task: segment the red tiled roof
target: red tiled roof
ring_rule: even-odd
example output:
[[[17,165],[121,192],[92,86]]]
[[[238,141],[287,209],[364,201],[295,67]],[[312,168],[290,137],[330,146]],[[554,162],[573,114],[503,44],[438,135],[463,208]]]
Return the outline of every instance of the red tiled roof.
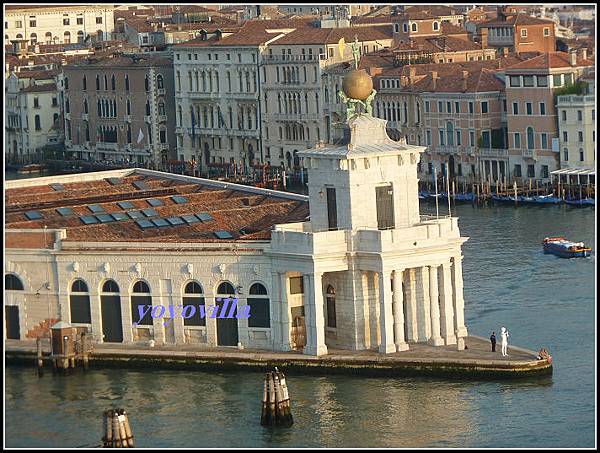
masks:
[[[325,29],[321,28],[314,29],[302,28],[290,33],[276,41],[276,45],[326,44],[337,44],[343,36],[347,43],[353,42],[356,36],[359,42],[392,39],[392,28],[373,26],[366,26],[364,27],[336,28]]]
[[[399,44],[392,50],[405,51],[411,51],[442,52],[454,52],[478,50],[481,50],[481,45],[477,44],[472,41],[467,40],[450,36],[437,36],[435,37],[419,37],[411,38],[410,43]]]
[[[304,221],[309,214],[307,202],[267,193],[256,193],[237,188],[223,188],[201,184],[202,180],[191,182],[172,179],[167,175],[163,177],[135,175],[122,177],[120,184],[114,185],[103,179],[81,182],[63,183],[64,191],[55,191],[48,185],[5,189],[5,228],[10,229],[64,228],[68,231],[66,241],[118,242],[144,241],[165,243],[188,242],[218,242],[213,232],[221,230],[230,232],[235,240],[269,240],[272,226],[279,223]],[[152,208],[147,201],[150,197],[160,199],[164,204],[153,208],[161,218],[165,218],[207,212],[215,220],[160,228],[141,229],[133,219],[86,225],[78,217],[95,215],[87,208],[91,204],[99,204],[107,214]],[[40,212],[44,218],[39,220],[28,220],[24,213],[32,210]],[[55,209],[67,206],[73,210],[74,215],[62,216]],[[150,189],[141,191],[131,184],[142,179]],[[188,201],[177,205],[170,197],[174,195],[184,195]],[[123,209],[116,202],[129,201],[134,209]]]
[[[391,24],[394,22],[393,17],[388,15],[380,16],[370,17],[360,16],[352,19],[352,24]]]
[[[24,92],[31,92],[29,93],[38,92],[48,92],[57,91],[57,88],[56,83],[49,83],[47,84],[31,85],[27,87],[22,90]]]
[[[59,74],[59,70],[43,70],[27,71],[22,70],[15,73],[18,78],[29,78],[39,80],[52,79]]]
[[[535,57],[515,64],[507,69],[511,71],[513,70],[534,69],[548,69],[570,67],[569,54],[565,52],[551,52],[539,55]],[[576,66],[594,66],[594,61],[587,59],[585,60],[578,56],[577,55]]]
[[[529,15],[525,13],[520,12],[509,16],[504,20],[499,19],[495,19],[485,22],[479,24],[479,27],[500,26],[528,25],[553,24],[555,23],[551,20],[543,19],[534,17]]]

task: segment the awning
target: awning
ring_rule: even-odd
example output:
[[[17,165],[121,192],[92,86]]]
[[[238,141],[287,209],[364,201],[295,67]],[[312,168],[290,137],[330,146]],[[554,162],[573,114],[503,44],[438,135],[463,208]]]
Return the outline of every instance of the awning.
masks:
[[[579,167],[581,168],[567,168],[556,170],[551,172],[552,175],[568,175],[591,176],[595,176],[595,169],[593,168]]]

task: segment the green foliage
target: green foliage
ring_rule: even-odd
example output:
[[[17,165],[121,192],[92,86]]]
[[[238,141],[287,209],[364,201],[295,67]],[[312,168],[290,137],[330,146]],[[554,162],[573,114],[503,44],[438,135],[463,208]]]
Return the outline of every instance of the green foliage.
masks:
[[[587,92],[587,88],[588,84],[583,81],[579,81],[575,83],[567,85],[563,87],[554,90],[554,96],[570,95],[574,94],[575,95],[583,95]]]

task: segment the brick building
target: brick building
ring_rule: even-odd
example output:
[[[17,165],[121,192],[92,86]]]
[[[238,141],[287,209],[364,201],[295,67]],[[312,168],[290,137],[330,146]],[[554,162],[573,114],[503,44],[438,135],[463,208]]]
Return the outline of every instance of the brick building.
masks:
[[[91,160],[104,160],[136,162],[141,165],[161,165],[174,158],[175,142],[175,127],[174,86],[172,60],[164,57],[140,57],[116,53],[106,56],[89,58],[82,62],[64,67],[65,146],[79,158]]]

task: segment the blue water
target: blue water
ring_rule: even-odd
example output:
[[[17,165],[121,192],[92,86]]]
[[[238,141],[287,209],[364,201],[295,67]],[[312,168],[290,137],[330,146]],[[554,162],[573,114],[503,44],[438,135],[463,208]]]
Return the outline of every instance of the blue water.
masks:
[[[467,382],[417,378],[372,378],[353,376],[307,376],[287,374],[295,423],[290,429],[266,429],[259,424],[263,374],[251,372],[219,373],[163,371],[94,370],[66,377],[47,375],[38,380],[33,367],[8,367],[6,371],[6,447],[68,447],[100,445],[103,409],[124,406],[128,411],[138,447],[595,447],[595,252],[590,258],[569,260],[542,254],[542,238],[559,235],[594,246],[595,210],[560,207],[521,207],[503,206],[487,208],[457,207],[462,235],[471,237],[465,245],[463,267],[467,325],[470,333],[486,337],[503,324],[510,330],[512,343],[533,349],[544,347],[553,355],[555,367],[553,377],[515,382]],[[422,210],[431,212],[433,207],[424,205]]]

